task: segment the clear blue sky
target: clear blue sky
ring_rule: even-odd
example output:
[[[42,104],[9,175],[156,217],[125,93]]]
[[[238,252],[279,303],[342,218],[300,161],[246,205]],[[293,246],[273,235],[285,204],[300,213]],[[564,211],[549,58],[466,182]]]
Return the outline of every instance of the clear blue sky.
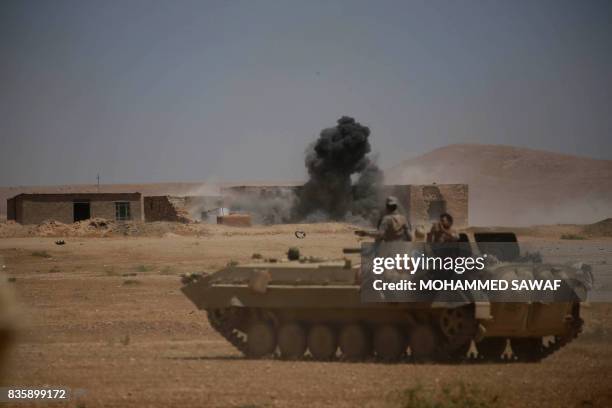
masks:
[[[500,143],[612,159],[612,2],[608,1],[317,1],[82,1],[1,1],[0,6],[0,186],[91,183],[99,171],[106,183],[211,180],[298,179],[304,176],[303,151],[323,127],[331,126],[340,115],[351,115],[372,128],[372,143],[382,166],[452,143]]]

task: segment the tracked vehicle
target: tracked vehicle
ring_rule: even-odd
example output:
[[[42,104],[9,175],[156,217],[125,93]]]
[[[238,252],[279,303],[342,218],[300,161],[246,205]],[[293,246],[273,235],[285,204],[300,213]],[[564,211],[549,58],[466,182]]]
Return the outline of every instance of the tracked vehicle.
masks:
[[[206,311],[211,326],[244,355],[253,358],[276,356],[286,359],[398,361],[410,359],[414,361],[433,360],[456,361],[471,358],[484,360],[537,361],[547,356],[573,340],[581,332],[580,300],[556,302],[489,302],[485,301],[441,302],[435,301],[413,302],[363,303],[360,294],[360,269],[357,260],[345,259],[340,261],[302,262],[298,261],[266,262],[229,266],[211,275],[184,277],[182,291],[199,309]],[[549,265],[519,258],[518,246],[509,253],[499,255],[500,260],[488,267],[487,273],[503,275],[531,272],[532,276],[552,274],[571,282],[573,290],[584,290],[587,285],[575,276],[584,276],[584,271],[570,265]],[[483,250],[485,243],[469,243],[464,233],[461,240],[474,251]],[[517,241],[513,234],[487,238]]]

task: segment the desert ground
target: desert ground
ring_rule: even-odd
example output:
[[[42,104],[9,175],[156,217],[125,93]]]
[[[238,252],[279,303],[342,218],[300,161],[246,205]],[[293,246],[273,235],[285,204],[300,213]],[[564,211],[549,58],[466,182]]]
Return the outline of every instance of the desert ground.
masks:
[[[19,332],[2,372],[4,386],[65,386],[83,393],[62,406],[79,407],[320,407],[393,407],[410,406],[410,401],[420,401],[422,406],[444,390],[465,387],[473,398],[472,406],[533,407],[612,407],[612,304],[587,304],[583,309],[585,331],[578,339],[540,363],[419,364],[405,363],[394,364],[264,360],[246,360],[209,327],[205,316],[180,293],[180,274],[195,272],[213,272],[231,261],[248,262],[254,253],[281,259],[289,246],[298,246],[304,255],[340,259],[341,249],[359,244],[350,227],[339,223],[243,228],[207,226],[186,234],[185,230],[148,235],[64,236],[65,245],[57,245],[58,236],[11,236],[7,232],[0,240],[0,263],[19,306]],[[563,261],[574,255],[594,265],[596,274],[610,256],[611,238],[594,238],[577,241],[560,240],[558,233],[545,235],[519,237],[547,256]],[[297,228],[306,231],[306,238],[298,240],[293,233]],[[37,406],[59,406],[43,402]]]

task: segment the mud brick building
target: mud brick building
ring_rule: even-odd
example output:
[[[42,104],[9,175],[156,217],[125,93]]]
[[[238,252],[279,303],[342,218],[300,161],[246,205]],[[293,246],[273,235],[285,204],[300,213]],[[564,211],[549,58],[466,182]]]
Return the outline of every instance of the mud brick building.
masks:
[[[468,227],[468,184],[431,184],[429,185],[393,185],[385,186],[385,195],[395,195],[399,200],[406,215],[413,227],[420,227],[429,228],[433,222],[438,221],[440,214],[447,212],[452,215],[454,219],[454,225],[458,228],[464,228]]]
[[[106,193],[26,194],[20,194],[7,200],[7,219],[16,221],[22,224],[37,224],[47,220],[54,220],[64,223],[70,223],[91,218],[102,218],[119,221],[143,221],[143,202],[141,194],[137,193]]]

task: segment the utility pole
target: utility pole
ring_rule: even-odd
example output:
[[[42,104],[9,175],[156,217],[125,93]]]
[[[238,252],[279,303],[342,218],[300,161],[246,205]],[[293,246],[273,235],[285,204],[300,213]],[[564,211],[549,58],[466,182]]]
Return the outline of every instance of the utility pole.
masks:
[[[100,176],[98,172],[97,177],[97,192],[100,193]]]

